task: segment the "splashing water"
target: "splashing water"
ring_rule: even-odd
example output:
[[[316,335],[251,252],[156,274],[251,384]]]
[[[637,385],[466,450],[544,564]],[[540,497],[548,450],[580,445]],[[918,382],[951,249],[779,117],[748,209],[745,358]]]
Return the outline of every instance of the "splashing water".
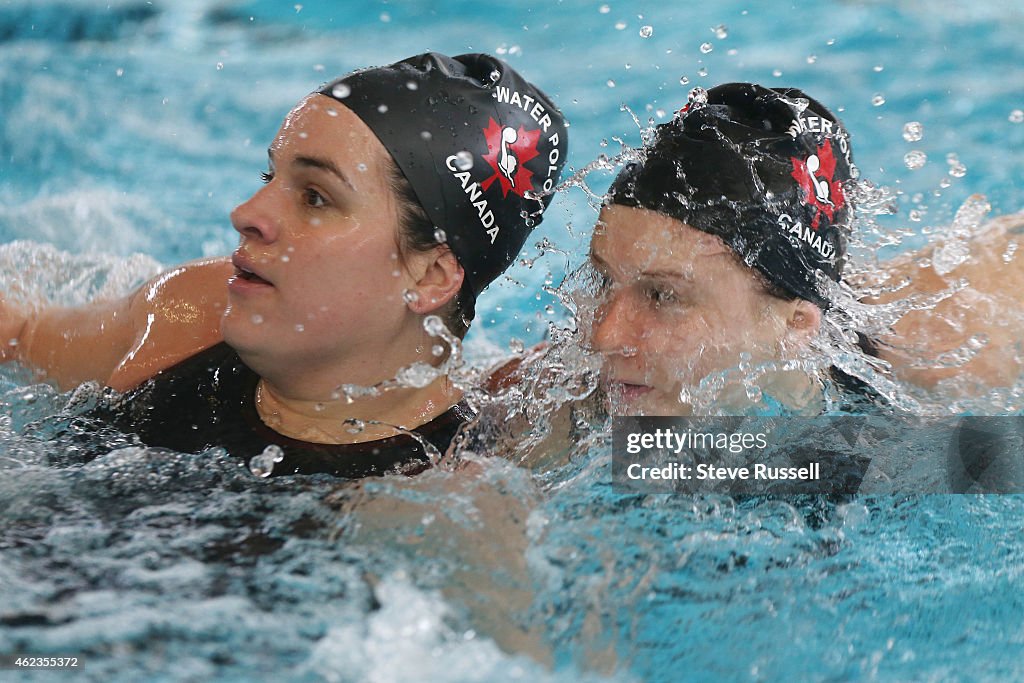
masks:
[[[958,210],[951,225],[945,230],[936,232],[937,237],[944,240],[943,244],[936,250],[932,263],[934,270],[940,275],[945,275],[965,261],[970,255],[968,240],[972,235],[976,234],[984,217],[990,212],[991,207],[986,198],[980,195],[972,195]]]

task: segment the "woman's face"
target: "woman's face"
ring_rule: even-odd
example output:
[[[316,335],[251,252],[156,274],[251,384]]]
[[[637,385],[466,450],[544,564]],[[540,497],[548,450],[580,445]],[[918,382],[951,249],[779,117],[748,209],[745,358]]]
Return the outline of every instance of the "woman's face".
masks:
[[[287,116],[269,150],[269,163],[265,186],[232,212],[231,222],[242,238],[232,258],[237,273],[229,282],[229,304],[222,322],[223,337],[258,371],[278,367],[329,372],[333,383],[373,384],[393,373],[394,359],[408,357],[408,349],[391,348],[401,343],[410,315],[402,293],[415,283],[399,258],[397,243],[398,213],[386,172],[391,158],[374,134],[355,114],[335,100],[322,95],[310,95]]]
[[[737,366],[743,352],[750,353],[753,362],[776,356],[786,332],[787,303],[767,294],[753,271],[740,263],[722,240],[658,213],[642,209],[614,205],[603,209],[591,243],[590,260],[600,277],[601,292],[590,339],[591,346],[605,357],[603,379],[613,414],[644,415],[669,415],[687,413],[688,406],[680,401],[680,392],[712,373]]]

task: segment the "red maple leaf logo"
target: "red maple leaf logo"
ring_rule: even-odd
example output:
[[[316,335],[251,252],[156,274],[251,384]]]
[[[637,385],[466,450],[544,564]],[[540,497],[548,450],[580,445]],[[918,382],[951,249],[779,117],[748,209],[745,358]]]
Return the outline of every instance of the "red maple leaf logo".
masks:
[[[531,177],[534,173],[525,167],[525,163],[538,156],[537,146],[541,130],[526,131],[522,125],[516,130],[510,127],[503,127],[490,117],[488,127],[483,130],[490,152],[483,156],[495,173],[480,183],[485,192],[497,179],[500,183],[503,199],[511,191],[522,197],[528,191],[533,189]]]
[[[792,176],[799,184],[802,189],[804,202],[816,209],[810,228],[817,230],[822,212],[832,221],[835,213],[845,205],[845,196],[840,182],[833,180],[836,162],[830,140],[826,139],[823,145],[805,159],[791,158],[793,166]]]

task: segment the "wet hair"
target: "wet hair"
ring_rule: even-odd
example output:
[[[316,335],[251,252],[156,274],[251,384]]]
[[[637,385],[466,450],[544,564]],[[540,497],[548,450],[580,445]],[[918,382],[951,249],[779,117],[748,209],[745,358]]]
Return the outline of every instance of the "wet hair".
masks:
[[[385,172],[391,189],[394,195],[398,212],[398,237],[400,258],[408,252],[426,252],[441,244],[436,237],[436,228],[417,198],[409,181],[389,156]],[[444,307],[438,314],[450,332],[460,339],[465,337],[471,321],[475,315],[475,298],[466,291],[466,282],[461,289]]]

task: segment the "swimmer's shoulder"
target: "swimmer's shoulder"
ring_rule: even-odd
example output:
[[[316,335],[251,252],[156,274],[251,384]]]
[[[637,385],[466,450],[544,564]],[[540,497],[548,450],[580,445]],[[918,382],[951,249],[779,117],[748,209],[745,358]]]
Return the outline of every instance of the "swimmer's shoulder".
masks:
[[[147,282],[132,295],[128,304],[134,338],[131,347],[111,374],[107,384],[115,389],[122,391],[132,388],[183,360],[222,341],[220,324],[227,302],[227,281],[235,272],[228,257],[202,259],[186,263],[166,271]]]
[[[979,226],[968,240],[970,257],[948,272],[937,272],[931,259],[935,246],[895,258],[884,267],[889,280],[899,285],[879,297],[867,299],[867,303],[884,304],[912,296],[940,298],[935,304],[925,309],[909,311],[893,324],[889,334],[882,337],[878,356],[894,365],[901,379],[929,389],[935,388],[939,382],[968,375],[982,386],[1004,386],[1016,380],[1024,370],[1018,349],[1024,330],[1021,320],[1020,292],[1024,291],[1024,212],[996,217]],[[966,363],[949,366],[933,363],[934,359],[956,352],[970,342],[972,337],[985,340],[984,344]],[[961,290],[952,288],[958,283],[965,285]]]

